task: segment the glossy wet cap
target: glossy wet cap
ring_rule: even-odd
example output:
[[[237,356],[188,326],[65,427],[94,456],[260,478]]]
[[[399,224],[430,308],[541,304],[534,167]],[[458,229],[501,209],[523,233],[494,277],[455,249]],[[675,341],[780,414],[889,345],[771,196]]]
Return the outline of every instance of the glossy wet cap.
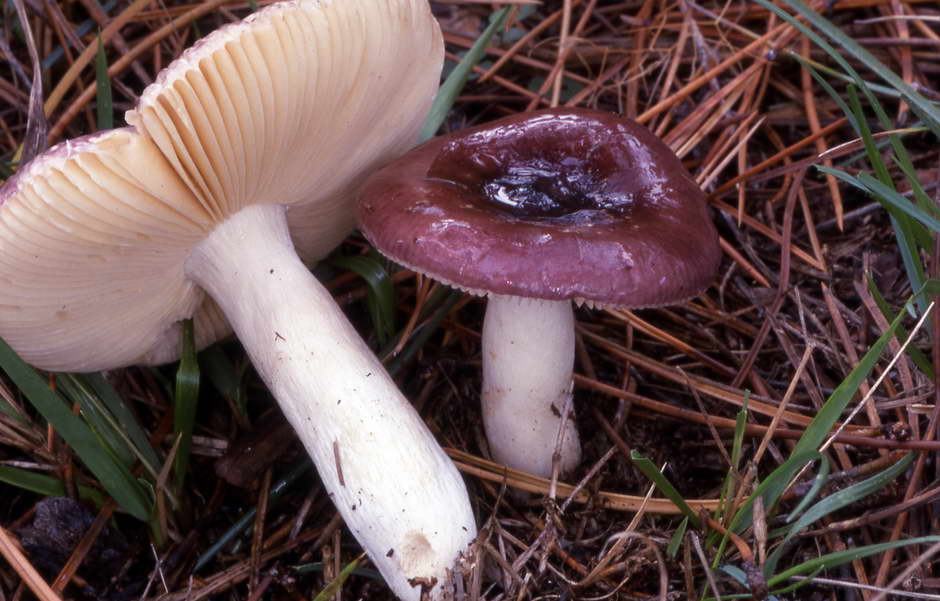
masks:
[[[450,284],[473,291],[555,300],[572,299],[607,305],[645,307],[681,302],[698,294],[715,278],[721,255],[716,231],[710,220],[704,194],[672,151],[641,125],[611,113],[582,109],[550,109],[516,115],[429,141],[370,177],[359,199],[360,229],[379,250],[402,264]]]

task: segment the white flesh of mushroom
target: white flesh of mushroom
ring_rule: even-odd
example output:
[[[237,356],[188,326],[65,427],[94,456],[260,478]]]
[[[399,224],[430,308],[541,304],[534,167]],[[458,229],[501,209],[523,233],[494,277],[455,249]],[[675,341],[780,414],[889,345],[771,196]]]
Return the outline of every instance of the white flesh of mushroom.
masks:
[[[331,296],[299,260],[290,241],[283,206],[269,205],[245,208],[218,227],[194,251],[186,263],[186,273],[218,302],[253,362],[312,457],[327,490],[347,524],[399,598],[418,600],[420,591],[408,581],[415,578],[445,580],[460,554],[466,551],[476,531],[461,476],[406,399],[336,305]]]
[[[515,468],[546,478],[551,476],[553,456],[562,421],[562,413],[571,394],[575,341],[572,301],[551,301],[490,294],[485,315],[482,342],[483,383],[482,396],[484,425],[494,460]],[[580,461],[580,445],[571,410],[565,424],[560,449],[560,472],[567,473]]]

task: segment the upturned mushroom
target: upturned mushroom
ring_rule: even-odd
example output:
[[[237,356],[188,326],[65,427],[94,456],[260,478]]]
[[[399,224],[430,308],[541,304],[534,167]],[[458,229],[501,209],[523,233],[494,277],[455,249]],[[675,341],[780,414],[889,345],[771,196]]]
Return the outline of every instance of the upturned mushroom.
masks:
[[[699,294],[715,276],[720,258],[717,234],[709,218],[704,195],[674,153],[641,125],[611,113],[582,109],[552,109],[516,115],[431,140],[371,176],[361,192],[358,217],[361,231],[379,250],[398,263],[453,286],[488,297],[482,340],[483,381],[482,395],[484,427],[495,460],[546,478],[552,473],[553,453],[560,434],[560,469],[568,473],[580,460],[580,443],[572,418],[561,430],[562,412],[571,394],[575,341],[572,301],[590,306],[651,307],[680,302]]]
[[[288,216],[302,216],[294,226],[308,260],[324,255],[346,235],[354,222],[349,192],[365,173],[407,149],[415,140],[438,83],[444,53],[440,30],[425,0],[295,0],[276,4],[204,38],[161,73],[126,118],[130,126],[62,143],[27,164],[0,189],[0,335],[26,360],[45,370],[89,371],[172,360],[178,354],[181,319],[194,317],[197,345],[202,347],[233,329],[310,454],[334,503],[393,591],[402,599],[418,600],[422,584],[433,598],[445,596],[452,569],[476,533],[464,482],[427,428],[324,288],[297,257],[288,230]]]

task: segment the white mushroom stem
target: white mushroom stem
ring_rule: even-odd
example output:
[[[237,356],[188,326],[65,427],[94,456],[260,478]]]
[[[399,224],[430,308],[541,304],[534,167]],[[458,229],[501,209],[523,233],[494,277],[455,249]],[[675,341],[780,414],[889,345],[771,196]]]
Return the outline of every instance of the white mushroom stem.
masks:
[[[324,288],[298,259],[289,237],[284,207],[273,205],[249,206],[222,223],[194,250],[185,265],[187,275],[213,297],[222,308],[254,364],[313,459],[324,484],[346,523],[399,599],[418,601],[422,589],[411,582],[438,582],[430,598],[441,598],[450,572],[475,535],[474,521],[463,480],[425,425]]]
[[[490,294],[485,316],[482,343],[483,383],[482,396],[484,425],[494,460],[541,477],[549,477],[552,472],[552,458],[562,422],[562,413],[571,394],[575,341],[573,309],[570,301],[551,301]],[[561,473],[570,472],[580,461],[580,445],[572,411],[565,422],[560,451]]]

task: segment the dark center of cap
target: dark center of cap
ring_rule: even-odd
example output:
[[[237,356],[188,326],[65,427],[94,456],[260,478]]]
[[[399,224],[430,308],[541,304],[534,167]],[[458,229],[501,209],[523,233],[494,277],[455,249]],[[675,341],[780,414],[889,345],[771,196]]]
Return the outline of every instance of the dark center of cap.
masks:
[[[507,127],[496,137],[491,130],[479,131],[454,139],[445,144],[428,170],[428,177],[454,183],[471,192],[470,199],[483,209],[500,211],[517,218],[535,220],[581,222],[592,219],[604,219],[604,215],[619,217],[628,213],[636,198],[618,182],[625,168],[621,144],[610,144],[610,131],[599,123],[569,117],[544,115]]]
[[[717,235],[709,219],[704,195],[669,148],[637,123],[610,113],[581,109],[552,109],[520,114],[429,141],[371,177],[362,191],[359,213],[361,230],[379,250],[414,269],[462,287],[502,294],[551,299],[582,298],[610,305],[649,306],[681,301],[700,292],[713,279],[720,257]]]

